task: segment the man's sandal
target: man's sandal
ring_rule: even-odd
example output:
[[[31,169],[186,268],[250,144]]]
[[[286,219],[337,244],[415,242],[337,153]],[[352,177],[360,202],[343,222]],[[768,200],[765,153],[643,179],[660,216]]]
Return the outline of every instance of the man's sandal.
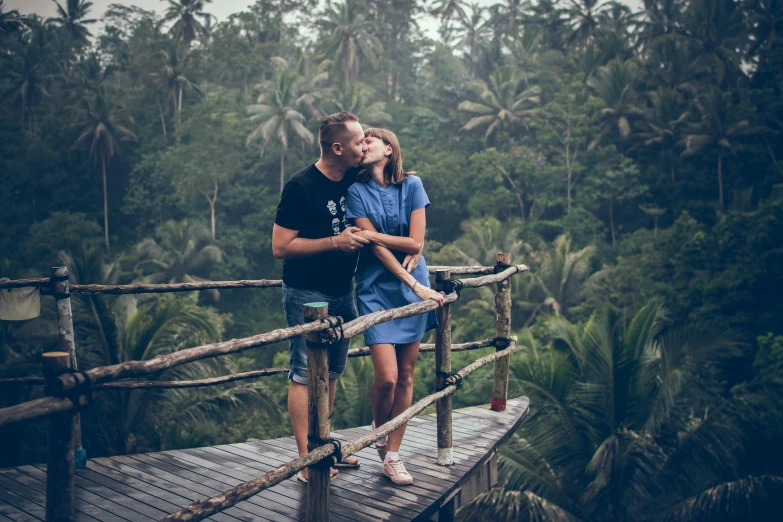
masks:
[[[299,481],[305,483],[305,485],[308,481],[307,476],[306,478],[303,474],[301,470],[295,476]],[[330,473],[330,481],[332,481],[339,475],[339,471],[332,468],[330,468],[330,472],[333,471],[336,473]]]
[[[360,468],[360,463],[358,459],[350,456],[345,458],[340,462],[335,463],[332,467],[339,468]]]

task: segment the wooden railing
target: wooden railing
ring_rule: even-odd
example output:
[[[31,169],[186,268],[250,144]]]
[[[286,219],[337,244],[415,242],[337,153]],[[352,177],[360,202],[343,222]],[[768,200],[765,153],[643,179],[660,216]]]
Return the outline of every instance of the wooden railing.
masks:
[[[328,308],[319,302],[304,306],[307,323],[253,336],[194,347],[142,361],[132,361],[78,371],[69,294],[125,294],[179,292],[223,288],[264,288],[281,286],[281,281],[269,280],[190,283],[165,285],[140,284],[124,285],[69,285],[67,267],[54,267],[51,278],[0,281],[0,289],[35,286],[56,299],[60,351],[42,354],[42,377],[0,379],[0,386],[45,385],[46,397],[0,409],[0,426],[46,417],[48,424],[46,521],[69,520],[73,512],[74,490],[74,470],[83,466],[86,457],[81,445],[79,411],[91,404],[93,391],[201,387],[289,372],[287,368],[269,368],[208,379],[189,381],[120,381],[129,378],[146,376],[190,362],[235,353],[303,335],[307,336],[309,412],[308,454],[291,461],[273,471],[210,499],[196,502],[162,519],[169,522],[202,520],[258,493],[308,467],[307,521],[329,521],[329,466],[370,445],[394,431],[434,402],[437,412],[437,461],[439,465],[452,466],[451,399],[465,377],[486,364],[495,363],[491,409],[505,411],[508,389],[508,356],[516,350],[515,339],[510,337],[511,308],[510,277],[527,269],[526,265],[510,265],[510,255],[499,253],[495,267],[429,267],[436,277],[435,289],[446,294],[442,307],[430,300],[369,314],[344,323],[342,318],[328,315]],[[422,345],[421,352],[435,351],[436,392],[422,399],[398,416],[358,439],[342,444],[331,438],[328,407],[328,346],[343,339],[349,339],[378,324],[437,310],[439,324],[434,345]],[[455,345],[451,344],[451,304],[459,299],[461,289],[482,287],[496,284],[496,338]],[[490,347],[496,347],[495,353],[477,360],[458,372],[451,372],[451,352]],[[368,356],[369,348],[362,347],[349,350],[349,357]],[[454,274],[482,276],[468,279],[451,279]]]

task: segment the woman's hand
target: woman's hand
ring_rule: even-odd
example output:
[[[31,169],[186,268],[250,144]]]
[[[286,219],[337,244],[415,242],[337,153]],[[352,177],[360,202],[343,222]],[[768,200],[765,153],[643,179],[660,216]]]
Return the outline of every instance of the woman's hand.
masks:
[[[421,254],[408,254],[402,263],[403,268],[405,268],[409,274],[417,267]]]
[[[433,290],[419,283],[415,283],[412,289],[417,296],[423,300],[433,300],[437,302],[439,306],[443,305],[445,296],[441,293]]]

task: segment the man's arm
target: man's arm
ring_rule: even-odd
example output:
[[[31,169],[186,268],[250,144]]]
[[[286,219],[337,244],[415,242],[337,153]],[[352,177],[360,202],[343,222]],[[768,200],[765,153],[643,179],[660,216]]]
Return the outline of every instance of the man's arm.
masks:
[[[369,240],[355,235],[360,229],[356,227],[348,227],[339,235],[316,239],[298,238],[298,231],[285,228],[275,223],[273,227],[272,242],[273,255],[279,259],[294,259],[308,257],[334,250],[339,250],[344,253],[351,253],[356,251],[364,245],[369,244]]]

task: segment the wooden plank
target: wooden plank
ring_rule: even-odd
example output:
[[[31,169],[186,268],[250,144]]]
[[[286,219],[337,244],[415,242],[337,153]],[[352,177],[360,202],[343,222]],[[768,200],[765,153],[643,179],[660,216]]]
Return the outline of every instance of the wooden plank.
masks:
[[[15,494],[17,503],[14,505],[27,513],[43,520],[45,519],[45,514],[46,498],[44,493],[46,486],[45,482],[39,486],[31,487],[18,481],[13,477],[9,476],[8,472],[15,471],[11,469],[4,469],[0,475],[0,489],[5,488],[8,493]],[[105,514],[108,520],[117,521],[122,519],[98,509],[80,502],[74,511],[73,515],[76,520],[93,522],[96,520],[101,520],[101,515]]]
[[[157,476],[145,473],[137,468],[130,466],[119,461],[120,457],[93,459],[91,463],[101,464],[138,481],[153,485],[164,491],[175,494],[180,497],[186,499],[179,506],[184,507],[193,501],[203,499],[205,495],[201,495],[187,488],[172,483]],[[240,517],[233,517],[230,510],[226,510],[222,513],[213,516],[220,522],[235,522]],[[241,512],[239,516],[245,516]]]
[[[79,506],[79,500],[107,512],[121,517],[132,522],[152,520],[158,520],[163,512],[156,510],[146,514],[136,509],[130,508],[127,504],[135,502],[117,494],[108,489],[75,476],[75,484],[74,495],[76,500],[75,507]],[[30,466],[23,466],[15,469],[18,471],[41,483],[46,484],[46,472],[36,467]],[[106,498],[106,491],[115,498],[110,499]],[[85,488],[84,485],[88,485],[90,489]],[[21,481],[20,477],[15,479]]]
[[[0,481],[0,513],[7,515],[14,520],[25,522],[35,520],[45,520],[45,512],[42,506],[33,503],[8,489]]]
[[[230,486],[202,475],[193,474],[184,469],[161,462],[154,458],[153,454],[138,454],[123,457],[129,465],[146,472],[186,486],[190,489],[198,489],[203,495],[210,497],[220,494],[228,490]],[[263,519],[263,515],[266,508],[257,501],[249,500],[238,504],[233,507],[254,516]],[[248,515],[242,513],[243,517]],[[235,485],[241,483],[237,481]]]

